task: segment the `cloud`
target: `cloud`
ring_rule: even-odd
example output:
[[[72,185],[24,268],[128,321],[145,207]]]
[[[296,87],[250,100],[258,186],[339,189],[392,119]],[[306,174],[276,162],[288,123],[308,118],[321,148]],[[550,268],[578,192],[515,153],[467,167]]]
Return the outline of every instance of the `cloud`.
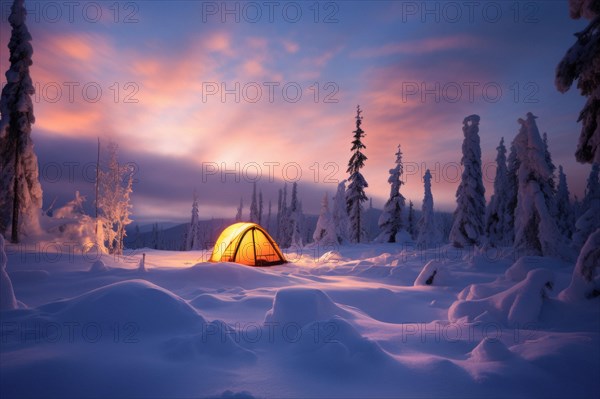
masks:
[[[409,55],[421,55],[431,53],[446,51],[454,51],[459,49],[479,47],[485,43],[481,39],[468,35],[455,35],[453,36],[437,37],[390,43],[377,47],[362,48],[353,52],[351,56],[368,58],[373,57],[380,57],[400,54]]]

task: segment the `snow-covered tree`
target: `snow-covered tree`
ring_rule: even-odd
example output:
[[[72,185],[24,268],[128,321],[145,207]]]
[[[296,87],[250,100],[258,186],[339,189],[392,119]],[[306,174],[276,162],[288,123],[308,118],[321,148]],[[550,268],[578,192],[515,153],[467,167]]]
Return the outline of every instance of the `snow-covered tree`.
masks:
[[[379,218],[378,225],[381,232],[376,241],[393,243],[396,242],[396,234],[402,230],[404,226],[402,218],[402,214],[405,203],[405,197],[399,192],[403,183],[402,179],[403,171],[402,154],[400,144],[396,153],[395,167],[389,170],[389,175],[388,182],[391,186],[390,191],[390,195],[384,206],[383,211]]]
[[[186,239],[186,250],[197,250],[201,249],[202,245],[200,241],[199,220],[199,210],[198,199],[196,191],[194,189],[193,204],[192,202],[191,218],[190,225],[189,223]]]
[[[313,239],[316,245],[327,246],[337,245],[338,241],[336,232],[336,228],[333,217],[329,209],[328,195],[325,194],[322,201],[322,206],[315,230],[313,234]]]
[[[577,220],[575,224],[575,232],[573,236],[573,243],[576,248],[581,248],[588,238],[596,229],[600,228],[600,183],[599,178],[600,164],[594,163],[587,181],[585,196],[582,203],[582,214]]]
[[[557,67],[555,82],[556,88],[562,93],[568,92],[575,80],[578,80],[577,87],[580,91],[581,95],[587,97],[587,101],[577,120],[582,122],[582,127],[576,152],[576,160],[582,163],[600,163],[600,3],[596,0],[570,0],[570,16],[574,19],[584,18],[590,20],[589,25],[582,31],[576,34],[577,41],[568,51]]]
[[[7,261],[7,257],[5,251],[5,247],[4,238],[2,234],[0,234],[0,311],[17,309],[18,305],[10,278],[6,271]]]
[[[345,195],[346,189],[345,185],[347,180],[343,180],[338,184],[337,191],[333,199],[333,218],[336,229],[336,234],[339,245],[348,242],[349,223]]]
[[[518,201],[515,216],[515,249],[520,255],[565,256],[567,252],[564,243],[564,239],[557,226],[552,210],[555,209],[553,193],[549,183],[551,169],[546,160],[544,145],[535,121],[536,117],[532,113],[528,113],[525,120],[518,118],[521,128],[514,142],[520,164],[518,172]]]
[[[237,222],[241,222],[243,217],[243,197],[240,197],[240,202],[236,212],[235,221]]]
[[[111,254],[122,254],[123,248],[123,241],[126,235],[125,231],[125,227],[131,223],[130,217],[131,213],[130,195],[132,191],[133,177],[133,171],[129,165],[119,165],[117,157],[118,147],[115,143],[110,142],[107,147],[108,158],[106,167],[98,172],[99,182],[99,188],[98,207],[101,218],[103,237],[99,238],[99,242],[103,242],[105,246]]]
[[[588,210],[594,201],[598,198],[600,189],[599,183],[600,175],[600,163],[593,163],[591,167],[590,172],[587,179],[586,186],[581,204],[582,209],[581,212],[583,214]]]
[[[255,223],[259,223],[259,213],[257,200],[256,183],[257,182],[253,182],[253,190],[251,199],[250,212],[250,222]]]
[[[457,247],[462,247],[481,244],[485,225],[484,221],[485,213],[485,190],[482,179],[481,156],[480,140],[478,132],[480,119],[479,115],[470,115],[463,120],[463,129],[464,139],[462,147],[462,159],[463,171],[460,184],[456,192],[457,206],[454,216],[454,221],[449,238],[451,243]]]
[[[412,200],[409,201],[408,220],[408,224],[407,229],[410,236],[413,240],[416,238],[415,218],[414,211],[414,205],[412,201]]]
[[[573,210],[570,200],[570,195],[567,183],[566,175],[564,173],[562,165],[559,165],[559,169],[558,184],[556,194],[557,220],[557,225],[562,234],[567,238],[571,239],[573,233],[575,221]]]
[[[38,163],[31,136],[31,126],[35,121],[31,96],[35,93],[29,69],[32,64],[33,49],[31,43],[32,38],[26,25],[26,11],[23,0],[14,0],[8,20],[11,26],[11,37],[8,44],[10,66],[6,73],[7,83],[1,91],[0,103],[0,234],[4,234],[10,225],[11,229],[11,241],[18,243],[21,235],[33,234],[39,230],[39,220],[42,204],[42,190],[39,181]]]
[[[422,211],[420,219],[418,223],[418,234],[417,243],[419,247],[424,248],[430,247],[438,243],[438,237],[435,225],[434,212],[434,203],[431,188],[431,179],[432,177],[429,169],[427,169],[423,177],[424,185],[424,197],[422,205]]]
[[[496,167],[496,175],[494,181],[494,193],[491,198],[487,209],[486,220],[486,231],[488,239],[488,244],[492,246],[508,245],[512,239],[509,208],[510,196],[508,177],[508,171],[506,161],[506,148],[504,145],[504,137],[497,148]]]
[[[551,154],[549,150],[548,137],[545,131],[542,136],[544,147],[545,158],[551,172],[548,183],[552,189],[555,194],[556,192],[556,188],[555,177],[556,167],[553,162]]]
[[[363,117],[361,116],[362,110],[357,105],[356,124],[356,129],[354,132],[354,138],[351,149],[353,153],[349,161],[347,171],[349,184],[346,191],[346,205],[349,218],[349,233],[351,242],[358,243],[363,239],[365,234],[362,219],[363,207],[362,203],[368,200],[366,195],[364,189],[368,187],[368,184],[360,172],[367,158],[361,151],[367,147],[361,142],[365,134],[361,127]]]

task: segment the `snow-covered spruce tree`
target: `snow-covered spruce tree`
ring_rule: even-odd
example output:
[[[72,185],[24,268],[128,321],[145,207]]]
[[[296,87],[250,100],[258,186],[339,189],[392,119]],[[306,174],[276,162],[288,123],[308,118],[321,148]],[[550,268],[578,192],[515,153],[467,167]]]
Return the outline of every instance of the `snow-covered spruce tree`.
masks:
[[[567,183],[566,175],[564,173],[562,165],[559,166],[558,184],[556,194],[557,220],[557,225],[563,236],[569,239],[572,238],[575,222],[573,210],[570,200],[570,195]]]
[[[459,248],[481,244],[485,225],[484,221],[485,213],[485,190],[482,179],[480,138],[478,133],[480,119],[479,115],[470,115],[463,120],[463,129],[464,139],[462,147],[462,159],[463,171],[460,184],[456,192],[457,206],[454,216],[454,220],[449,239],[454,246]]]
[[[509,185],[508,178],[508,171],[506,161],[506,148],[504,145],[504,137],[497,148],[496,167],[496,175],[494,181],[494,193],[491,198],[487,209],[486,220],[486,232],[488,239],[488,244],[492,246],[505,246],[510,244],[512,239],[511,234],[510,215],[509,211],[510,191],[507,189]]]
[[[0,104],[0,234],[4,234],[11,225],[11,242],[19,242],[21,235],[32,234],[39,230],[39,220],[42,204],[42,190],[39,181],[38,163],[31,137],[31,126],[35,121],[31,96],[35,93],[29,69],[32,64],[33,49],[31,43],[32,38],[26,25],[26,11],[23,0],[15,0],[11,8],[11,13],[8,20],[11,26],[11,37],[8,44],[10,68],[5,72],[7,83],[2,90]]]
[[[554,194],[556,194],[556,188],[555,177],[556,167],[553,162],[551,154],[549,150],[549,146],[548,141],[547,134],[545,131],[542,136],[544,147],[545,158],[551,172],[548,183],[552,189]]]
[[[424,249],[432,246],[438,243],[438,237],[435,225],[434,212],[434,203],[431,188],[431,174],[429,169],[427,169],[423,177],[424,185],[424,197],[422,205],[422,211],[420,219],[418,223],[418,232],[417,245]]]
[[[189,251],[190,250],[196,250],[201,249],[200,235],[199,226],[199,218],[198,199],[196,191],[194,190],[193,202],[192,204],[191,217],[190,226],[189,224],[186,240],[186,244],[185,249]]]
[[[333,199],[333,218],[336,229],[336,234],[339,245],[348,242],[349,223],[345,197],[346,187],[346,180],[342,180],[338,185],[336,193]]]
[[[4,237],[0,233],[0,311],[18,309],[18,303],[15,297],[13,288],[11,280],[6,271],[7,261],[7,257],[5,251]]]
[[[117,157],[118,147],[115,143],[110,142],[107,147],[107,164],[105,168],[100,170],[98,174],[99,180],[99,186],[98,207],[101,219],[103,237],[98,237],[98,243],[102,242],[107,250],[112,254],[122,254],[124,237],[126,236],[125,227],[132,222],[130,221],[131,210],[130,195],[132,191],[133,180],[132,169],[127,165],[119,165]]]
[[[321,210],[313,236],[314,243],[320,246],[333,246],[338,244],[338,241],[336,232],[336,228],[333,217],[329,209],[329,203],[327,193],[323,197]]]
[[[414,209],[414,205],[412,201],[412,200],[409,201],[408,220],[408,224],[407,229],[410,236],[413,240],[416,238],[416,234]]]
[[[517,120],[521,125],[520,131],[515,139],[515,146],[520,164],[518,172],[518,200],[515,215],[515,250],[519,255],[560,256],[564,257],[568,252],[551,210],[555,209],[553,192],[549,184],[549,177],[552,171],[546,160],[543,141],[540,135],[535,121],[536,117],[532,113],[528,113],[525,121],[521,119]]]
[[[576,34],[577,41],[567,52],[557,67],[556,71],[555,86],[562,93],[568,92],[575,80],[578,80],[577,87],[582,95],[587,97],[587,101],[577,120],[582,122],[582,127],[576,152],[576,158],[578,162],[585,163],[600,162],[600,2],[593,0],[570,0],[570,16],[574,19],[584,18],[590,20],[589,25],[582,31]]]
[[[259,215],[257,199],[256,184],[256,182],[253,182],[253,190],[251,199],[250,212],[250,222],[254,223],[258,223]]]
[[[365,136],[365,132],[361,129],[362,119],[360,106],[357,106],[356,123],[356,129],[354,132],[354,138],[351,149],[353,153],[349,161],[347,171],[349,184],[346,191],[346,205],[349,218],[349,231],[350,241],[354,243],[360,243],[365,235],[363,223],[362,219],[363,207],[362,203],[368,200],[364,190],[368,185],[360,171],[367,159],[362,150],[366,148],[361,139]]]
[[[384,206],[383,211],[378,220],[378,225],[381,232],[375,241],[381,242],[396,243],[396,234],[403,229],[402,213],[405,203],[405,197],[400,193],[401,185],[405,183],[402,180],[403,171],[402,154],[400,144],[396,153],[395,167],[389,170],[389,175],[388,182],[391,186],[390,191],[390,196]]]
[[[582,247],[588,238],[596,229],[600,229],[600,183],[599,178],[600,164],[594,163],[587,181],[585,196],[582,203],[582,214],[577,220],[575,224],[575,231],[573,235],[573,245],[578,249]]]
[[[235,221],[237,222],[241,222],[242,221],[243,213],[243,197],[240,197],[240,202],[238,207],[236,211]]]

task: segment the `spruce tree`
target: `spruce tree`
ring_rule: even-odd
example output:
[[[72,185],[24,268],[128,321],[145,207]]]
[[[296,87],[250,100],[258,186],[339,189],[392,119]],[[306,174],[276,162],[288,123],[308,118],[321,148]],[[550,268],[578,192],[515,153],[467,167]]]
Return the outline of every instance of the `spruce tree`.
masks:
[[[434,203],[431,188],[431,179],[432,177],[429,169],[427,169],[423,177],[424,187],[424,197],[422,205],[422,210],[420,219],[418,223],[418,232],[417,245],[422,248],[428,248],[438,243],[438,236],[435,225],[434,212]]]
[[[587,97],[587,101],[578,118],[578,122],[582,122],[582,127],[575,156],[578,162],[585,163],[600,163],[600,107],[600,2],[593,1],[570,0],[570,16],[574,19],[584,18],[591,21],[583,31],[576,34],[577,41],[567,52],[556,69],[555,87],[562,93],[566,93],[577,79],[577,86],[582,96]]]
[[[559,169],[558,184],[556,194],[557,218],[557,224],[561,232],[566,238],[571,239],[572,237],[575,223],[574,212],[570,200],[570,195],[566,177],[564,173],[562,165],[559,165]]]
[[[526,119],[517,120],[521,125],[520,131],[514,141],[520,165],[518,172],[518,200],[515,215],[515,251],[521,255],[558,256],[566,256],[566,249],[564,245],[564,239],[557,226],[552,210],[555,209],[553,192],[549,182],[551,174],[551,168],[547,161],[544,144],[535,121],[536,117],[529,112]]]
[[[32,64],[33,49],[31,44],[32,38],[26,25],[26,11],[23,0],[14,0],[8,20],[11,26],[11,37],[8,44],[10,66],[6,73],[7,83],[2,90],[0,103],[0,234],[4,234],[11,225],[11,242],[18,243],[22,234],[35,233],[39,228],[39,220],[42,204],[42,190],[39,181],[38,163],[31,137],[31,126],[35,121],[31,96],[35,93],[29,69]]]
[[[401,187],[404,182],[402,181],[403,169],[401,147],[398,145],[395,162],[396,166],[389,170],[389,174],[388,182],[390,185],[390,195],[384,206],[383,211],[379,218],[378,225],[381,232],[377,240],[381,242],[387,242],[392,243],[396,242],[396,234],[402,230],[403,226],[402,214],[405,203],[405,198],[400,192]]]
[[[463,171],[460,184],[456,192],[457,206],[454,216],[454,222],[450,234],[450,242],[456,247],[460,248],[473,245],[480,245],[484,230],[485,200],[485,190],[482,179],[481,158],[480,140],[478,132],[480,119],[479,115],[470,115],[463,120],[463,129],[464,139],[462,147],[462,159]]]
[[[356,129],[354,132],[354,139],[352,143],[351,151],[353,152],[348,164],[347,172],[349,176],[348,180],[349,184],[346,191],[346,200],[347,212],[349,217],[350,241],[356,243],[360,243],[364,235],[364,223],[362,219],[363,207],[362,203],[368,200],[364,190],[368,184],[359,170],[362,169],[367,158],[361,151],[367,147],[361,142],[365,134],[361,127],[363,117],[361,116],[362,110],[357,105],[356,122]]]
[[[507,245],[512,241],[510,220],[511,216],[509,211],[510,191],[507,189],[509,185],[508,176],[508,171],[506,161],[506,148],[504,145],[504,137],[497,148],[496,167],[496,175],[494,181],[494,193],[491,198],[487,209],[486,222],[486,231],[489,245],[494,246]]]

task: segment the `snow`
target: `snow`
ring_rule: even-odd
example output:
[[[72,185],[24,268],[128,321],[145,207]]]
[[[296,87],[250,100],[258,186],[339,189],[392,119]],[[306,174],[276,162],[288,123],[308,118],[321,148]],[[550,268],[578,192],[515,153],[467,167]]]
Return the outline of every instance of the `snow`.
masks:
[[[449,245],[423,250],[403,244],[383,244],[337,245],[335,249],[306,248],[285,254],[293,263],[263,269],[231,263],[205,263],[210,251],[125,251],[123,257],[102,253],[97,260],[77,253],[50,263],[48,254],[36,255],[34,246],[6,245],[7,274],[12,280],[17,299],[28,306],[1,312],[0,347],[1,397],[259,397],[504,397],[517,395],[533,397],[592,397],[600,388],[597,376],[600,369],[600,308],[597,299],[563,300],[556,294],[568,287],[575,264],[543,257],[515,258],[512,248],[499,248],[498,254],[460,250]],[[94,265],[104,272],[87,273]],[[437,270],[431,285],[425,282]],[[141,262],[147,269],[140,274]]]
[[[570,286],[560,293],[560,299],[567,301],[576,301],[581,300],[593,295],[600,296],[600,229],[598,229],[588,238],[580,253],[575,267]]]
[[[4,248],[4,237],[0,233],[0,310],[6,310],[17,309],[17,302],[15,297],[12,283],[10,278],[6,271],[7,259]]]
[[[421,272],[417,278],[414,283],[415,286],[432,285],[446,285],[448,282],[447,272],[442,262],[431,260],[424,266]]]

